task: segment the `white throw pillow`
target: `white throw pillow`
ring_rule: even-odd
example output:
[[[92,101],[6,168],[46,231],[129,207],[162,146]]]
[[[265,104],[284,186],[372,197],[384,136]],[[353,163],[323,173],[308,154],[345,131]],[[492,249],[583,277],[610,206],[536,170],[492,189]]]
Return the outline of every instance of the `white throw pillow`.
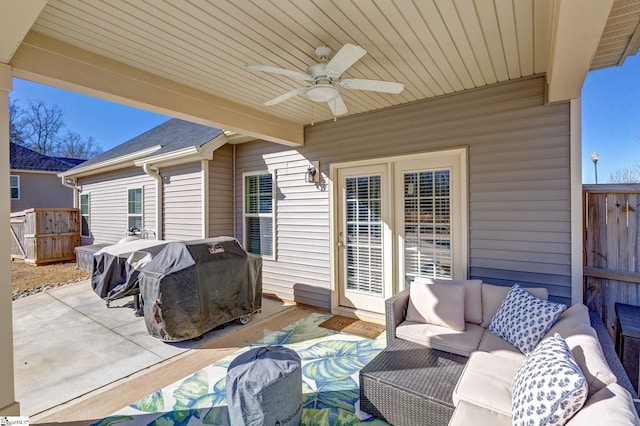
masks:
[[[461,331],[465,331],[464,305],[465,291],[464,285],[459,284],[445,283],[437,283],[429,284],[418,282],[413,282],[410,287],[410,292],[409,303],[407,309],[406,320],[411,321],[442,326]]]
[[[516,284],[511,289],[502,303],[489,325],[488,330],[494,334],[510,343],[526,355],[532,351],[555,322],[559,314],[566,309],[566,305],[552,302],[537,298]]]
[[[487,328],[512,287],[490,284],[483,282],[481,291],[482,305],[482,321],[481,326]],[[538,287],[532,288],[528,287],[524,287],[524,290],[541,299],[548,300],[548,290],[543,287]]]
[[[558,333],[551,337],[544,339],[531,354],[520,368],[513,379],[512,392],[513,425],[564,425],[584,404],[587,398],[587,383],[577,364],[573,359],[565,341]]]

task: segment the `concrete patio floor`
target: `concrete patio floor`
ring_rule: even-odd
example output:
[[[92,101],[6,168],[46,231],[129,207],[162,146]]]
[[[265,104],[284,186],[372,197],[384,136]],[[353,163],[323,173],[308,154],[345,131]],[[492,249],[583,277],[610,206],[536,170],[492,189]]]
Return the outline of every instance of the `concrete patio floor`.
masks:
[[[176,343],[167,343],[149,336],[143,318],[134,316],[131,297],[112,302],[110,308],[92,291],[89,281],[84,281],[13,301],[14,341],[14,358],[16,397],[21,406],[21,414],[36,423],[41,419],[47,419],[59,412],[134,379],[139,382],[146,373],[154,372],[161,377],[157,369],[192,355],[202,349],[216,347],[216,342],[231,335],[253,333],[263,334],[277,330],[281,325],[268,326],[268,320],[284,311],[300,309],[294,305],[270,299],[263,299],[262,312],[254,316],[250,323],[244,326],[234,322],[224,328],[206,333],[202,339]],[[111,407],[94,407],[90,407],[94,419],[110,413]],[[123,406],[147,394],[133,392],[129,400],[124,394]],[[185,371],[177,374],[187,375],[191,364],[182,362]],[[70,421],[66,418],[57,420]]]

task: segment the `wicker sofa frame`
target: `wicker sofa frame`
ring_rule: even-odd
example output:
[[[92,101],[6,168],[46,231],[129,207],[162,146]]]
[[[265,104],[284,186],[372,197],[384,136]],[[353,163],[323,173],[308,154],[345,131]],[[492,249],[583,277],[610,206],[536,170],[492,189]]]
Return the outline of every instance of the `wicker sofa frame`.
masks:
[[[636,411],[640,414],[640,401],[615,351],[614,343],[609,335],[603,322],[595,311],[589,310],[591,326],[595,329],[606,360],[617,378],[618,384],[628,390],[634,400]],[[407,289],[389,299],[385,302],[387,347],[377,356],[389,358],[385,351],[394,351],[402,339],[397,338],[395,332],[398,325],[405,319],[409,298],[409,290]],[[397,407],[403,407],[404,413],[410,417],[408,410],[412,409],[408,405],[402,392],[398,393],[388,392],[367,392],[367,406],[377,414],[397,411]],[[385,388],[396,386],[407,393],[406,385],[406,379],[399,374],[396,382],[391,375],[385,375]],[[441,416],[432,424],[447,424]],[[391,365],[387,364],[389,369],[401,369],[402,365]],[[424,418],[416,412],[416,418]],[[361,375],[361,393],[363,392],[362,379]],[[432,349],[424,347],[428,351],[432,351]],[[395,399],[393,395],[400,395]],[[369,389],[372,383],[368,383]]]

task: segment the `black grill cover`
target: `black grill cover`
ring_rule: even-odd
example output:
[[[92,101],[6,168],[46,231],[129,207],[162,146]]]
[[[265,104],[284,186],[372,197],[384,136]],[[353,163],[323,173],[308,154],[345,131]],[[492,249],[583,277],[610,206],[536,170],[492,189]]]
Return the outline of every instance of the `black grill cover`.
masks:
[[[142,271],[139,276],[140,290],[144,305],[144,316],[147,329],[152,336],[167,341],[180,341],[198,337],[217,326],[256,312],[261,309],[262,289],[262,258],[245,252],[236,239],[229,237],[218,237],[209,239],[185,242],[172,242],[167,244]]]
[[[159,253],[167,242],[163,241],[139,239],[104,247],[92,255],[93,259],[91,282],[94,292],[107,302],[128,296],[139,294],[138,279],[140,272],[148,263],[152,257]]]

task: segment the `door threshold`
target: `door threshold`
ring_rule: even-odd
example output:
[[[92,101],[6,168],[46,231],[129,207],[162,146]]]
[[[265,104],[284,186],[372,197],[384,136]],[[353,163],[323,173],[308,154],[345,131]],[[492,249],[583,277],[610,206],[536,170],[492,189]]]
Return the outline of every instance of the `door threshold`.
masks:
[[[350,318],[353,318],[378,324],[385,325],[385,315],[380,313],[362,310],[344,306],[339,306],[331,309],[331,315],[338,315]]]

